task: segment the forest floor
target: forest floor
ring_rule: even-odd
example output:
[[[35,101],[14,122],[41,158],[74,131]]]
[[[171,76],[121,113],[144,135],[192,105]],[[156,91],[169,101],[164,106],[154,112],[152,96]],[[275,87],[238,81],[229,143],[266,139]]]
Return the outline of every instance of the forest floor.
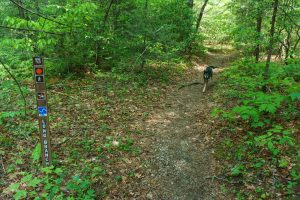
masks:
[[[97,199],[146,199],[169,200],[184,199],[190,200],[229,199],[221,191],[217,181],[212,179],[218,172],[219,163],[214,159],[214,145],[218,138],[213,138],[219,130],[214,125],[214,120],[211,116],[212,109],[216,106],[212,98],[214,94],[214,87],[218,82],[218,73],[226,67],[236,58],[236,54],[230,50],[214,49],[209,49],[207,56],[201,60],[196,57],[192,57],[191,66],[183,75],[174,77],[168,84],[155,81],[142,87],[125,76],[107,73],[90,74],[83,78],[68,79],[62,80],[53,77],[48,79],[48,102],[50,117],[52,150],[55,155],[53,164],[64,173],[64,181],[59,186],[68,197],[79,192],[64,189],[77,176],[89,182],[96,193]],[[29,112],[26,118],[11,116],[0,127],[2,135],[0,139],[7,141],[1,151],[3,166],[0,170],[0,199],[10,199],[14,194],[14,190],[9,190],[9,185],[22,182],[22,178],[27,175],[41,178],[45,176],[36,160],[32,161],[33,149],[39,142],[36,114],[36,108],[32,80],[28,80],[28,88],[27,99]],[[193,85],[178,89],[182,85],[197,81],[202,83],[202,74],[206,65],[213,65],[219,67],[215,72],[213,81],[209,83],[206,93],[202,93],[202,85]],[[26,191],[38,191],[37,195],[49,193],[40,183],[34,189],[22,183],[19,190]],[[6,105],[15,105],[15,102],[7,102]],[[55,181],[57,177],[54,173],[51,180]]]
[[[212,138],[218,130],[214,126],[214,120],[211,116],[211,112],[216,106],[212,99],[214,91],[214,86],[218,80],[218,73],[226,67],[235,58],[232,52],[231,54],[220,52],[210,52],[203,61],[195,59],[192,63],[194,65],[187,73],[182,80],[168,89],[167,96],[159,108],[154,110],[144,124],[145,130],[150,136],[144,144],[144,149],[148,149],[147,165],[148,169],[147,175],[143,185],[149,187],[149,192],[145,194],[147,199],[171,199],[169,200],[183,199],[193,200],[199,199],[203,200],[216,199],[229,199],[220,190],[220,185],[211,178],[217,174],[219,164],[213,157],[214,149],[213,145],[217,138]],[[210,83],[206,93],[202,93],[203,85],[192,85],[178,89],[180,85],[197,81],[202,82],[202,74],[206,65],[211,65],[219,67],[214,72],[214,80]]]

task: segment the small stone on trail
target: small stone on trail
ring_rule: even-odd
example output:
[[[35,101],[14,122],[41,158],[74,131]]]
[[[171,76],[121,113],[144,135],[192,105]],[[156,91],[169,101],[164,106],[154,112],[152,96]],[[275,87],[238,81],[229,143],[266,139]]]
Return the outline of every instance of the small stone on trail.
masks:
[[[119,146],[119,142],[114,140],[112,143],[113,146]]]
[[[153,199],[153,194],[152,193],[148,193],[147,196],[148,199]]]

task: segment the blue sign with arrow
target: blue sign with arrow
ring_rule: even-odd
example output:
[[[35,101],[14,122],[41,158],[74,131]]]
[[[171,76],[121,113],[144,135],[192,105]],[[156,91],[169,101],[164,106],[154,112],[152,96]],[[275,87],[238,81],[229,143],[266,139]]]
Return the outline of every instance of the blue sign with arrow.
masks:
[[[38,112],[40,117],[46,117],[47,115],[47,107],[45,106],[39,106],[38,108]]]

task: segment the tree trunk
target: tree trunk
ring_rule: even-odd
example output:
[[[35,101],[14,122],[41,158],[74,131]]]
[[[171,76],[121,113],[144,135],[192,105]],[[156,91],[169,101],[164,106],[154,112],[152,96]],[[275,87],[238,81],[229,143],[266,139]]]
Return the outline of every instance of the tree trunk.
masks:
[[[203,17],[205,9],[209,0],[205,0],[204,4],[202,6],[198,16],[196,27],[196,33],[198,31]]]
[[[111,0],[109,3],[109,5],[105,13],[104,19],[103,21],[104,27],[106,23],[107,22],[110,11],[113,3],[113,0]]]
[[[270,63],[273,47],[274,40],[275,26],[277,12],[278,8],[279,0],[274,0],[273,7],[273,12],[271,21],[270,38],[268,49],[268,52],[266,64],[264,75],[264,79],[265,81],[268,80],[269,76],[269,73]],[[263,89],[266,93],[267,88],[266,84],[263,88]]]
[[[262,15],[258,15],[260,16],[257,16],[256,22],[257,24],[256,31],[257,37],[256,39],[258,43],[256,45],[255,52],[254,52],[256,64],[259,60],[260,50],[260,40],[262,25]]]
[[[26,17],[24,9],[23,9],[20,7],[18,7],[19,15],[20,18],[25,19]],[[18,0],[17,2],[19,5],[23,5],[22,0]]]
[[[188,0],[188,2],[187,3],[190,8],[193,8],[194,4],[194,1],[192,0]]]
[[[204,4],[203,4],[199,13],[196,25],[194,34],[191,39],[191,40],[188,45],[186,49],[187,54],[190,56],[191,56],[192,51],[193,47],[192,46],[196,38],[196,35],[199,29],[200,25],[201,22],[204,14],[204,11],[208,2],[208,0],[205,0]],[[191,5],[189,4],[188,4],[189,6]],[[191,2],[190,0],[189,2]]]
[[[35,7],[37,12],[40,13],[40,10],[39,1],[36,1],[35,3]]]
[[[298,31],[297,29],[296,34],[298,37],[296,40],[296,41],[292,49],[291,56],[292,59],[293,57],[293,53],[296,52],[298,44],[299,44],[300,40],[300,28],[298,28]]]
[[[145,55],[147,51],[147,40],[146,33],[144,33],[143,38],[143,46],[141,54],[142,55],[141,57],[142,63],[141,61],[140,69],[143,70],[146,64],[146,57]],[[148,22],[148,0],[145,0],[144,10],[144,14],[145,26],[147,26]]]
[[[110,0],[108,6],[108,7],[105,12],[104,19],[103,17],[103,22],[102,26],[101,26],[101,22],[99,26],[101,27],[102,27],[103,31],[105,30],[107,21],[108,21],[109,16],[112,6],[114,2],[114,0]],[[100,54],[101,50],[100,45],[101,47],[101,40],[97,41],[96,40],[95,49],[95,53],[96,51],[95,58],[95,63],[98,67],[100,65],[101,59]],[[100,29],[98,29],[97,32],[100,36],[101,32],[100,34]],[[101,1],[100,3],[105,3]]]
[[[286,30],[287,32],[287,36],[285,40],[284,39],[285,46],[284,44],[285,48],[285,55],[284,60],[285,64],[287,64],[287,60],[290,54],[291,40],[290,42],[291,38],[291,34],[290,30]]]

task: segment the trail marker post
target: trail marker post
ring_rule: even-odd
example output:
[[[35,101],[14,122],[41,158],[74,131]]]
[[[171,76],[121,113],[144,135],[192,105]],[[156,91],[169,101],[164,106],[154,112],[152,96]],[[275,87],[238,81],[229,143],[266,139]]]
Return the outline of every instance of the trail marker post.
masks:
[[[38,116],[39,128],[41,145],[42,155],[42,160],[43,166],[50,166],[52,161],[51,156],[50,138],[49,125],[48,113],[47,102],[46,86],[45,81],[45,71],[43,59],[40,57],[33,57],[33,62],[34,76],[36,93],[37,103]]]

